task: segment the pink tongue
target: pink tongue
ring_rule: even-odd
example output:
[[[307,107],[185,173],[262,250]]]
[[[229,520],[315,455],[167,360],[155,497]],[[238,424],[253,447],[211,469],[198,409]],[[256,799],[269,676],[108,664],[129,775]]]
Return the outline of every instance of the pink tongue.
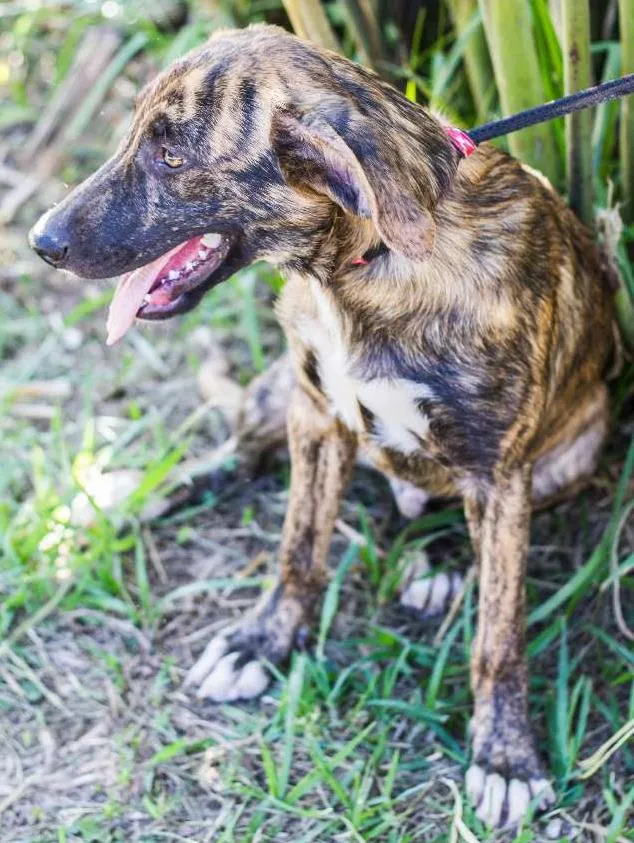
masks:
[[[143,302],[144,297],[150,290],[153,284],[167,264],[186,244],[180,244],[154,261],[120,277],[109,310],[107,322],[107,345],[113,345],[121,339],[133,324],[137,313]]]

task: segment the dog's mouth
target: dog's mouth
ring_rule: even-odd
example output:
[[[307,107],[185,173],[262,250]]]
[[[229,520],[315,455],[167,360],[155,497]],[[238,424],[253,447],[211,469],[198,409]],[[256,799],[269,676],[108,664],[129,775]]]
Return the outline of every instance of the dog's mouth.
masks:
[[[165,319],[188,310],[198,302],[204,292],[214,285],[214,275],[225,261],[231,248],[231,241],[227,236],[216,233],[208,233],[191,239],[174,248],[153,261],[121,276],[118,282],[109,312],[107,324],[107,344],[112,345],[122,338],[137,318],[153,320]]]

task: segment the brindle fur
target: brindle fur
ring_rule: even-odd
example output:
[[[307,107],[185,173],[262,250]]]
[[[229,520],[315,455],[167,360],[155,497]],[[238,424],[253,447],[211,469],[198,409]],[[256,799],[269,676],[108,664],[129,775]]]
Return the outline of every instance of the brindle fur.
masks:
[[[466,780],[481,817],[496,825],[517,821],[537,789],[546,786],[528,721],[524,583],[531,502],[561,493],[592,471],[607,428],[607,393],[603,380],[613,345],[610,285],[591,236],[543,178],[488,144],[461,161],[440,120],[364,69],[271,27],[222,33],[166,71],[140,95],[133,126],[115,157],[44,219],[37,233],[64,233],[70,246],[63,265],[90,278],[113,275],[146,263],[186,239],[206,231],[228,232],[234,239],[230,255],[213,284],[259,257],[279,265],[288,280],[277,310],[287,336],[298,385],[288,419],[293,478],[281,549],[282,574],[278,586],[247,619],[212,643],[190,676],[212,699],[256,695],[267,682],[253,665],[259,657],[280,661],[288,655],[298,631],[316,612],[325,577],[325,561],[336,514],[359,445],[383,471],[439,495],[461,494],[480,571],[479,623],[472,659],[474,761]],[[399,401],[411,398],[407,425],[383,436],[387,423],[376,408],[390,388]],[[162,145],[175,149],[188,163],[170,173],[158,164]],[[352,261],[382,243],[387,247],[365,266]],[[338,383],[329,350],[337,351],[347,380]],[[548,805],[552,794],[546,787],[541,804]]]

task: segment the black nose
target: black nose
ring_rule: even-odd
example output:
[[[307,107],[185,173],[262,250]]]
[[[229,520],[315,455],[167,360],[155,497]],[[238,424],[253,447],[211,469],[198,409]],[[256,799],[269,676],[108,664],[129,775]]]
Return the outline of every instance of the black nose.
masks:
[[[31,231],[29,235],[29,241],[31,246],[41,258],[51,265],[57,267],[61,266],[64,262],[68,255],[69,247],[65,237],[59,232],[52,231],[38,224]]]

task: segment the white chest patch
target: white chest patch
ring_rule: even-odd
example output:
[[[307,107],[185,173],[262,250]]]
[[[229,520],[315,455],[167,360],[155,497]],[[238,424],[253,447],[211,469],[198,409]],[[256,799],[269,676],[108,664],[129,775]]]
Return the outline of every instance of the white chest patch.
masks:
[[[302,342],[315,354],[322,387],[330,401],[333,412],[352,431],[365,432],[367,424],[363,417],[361,405],[373,414],[372,434],[377,444],[407,453],[418,450],[429,429],[429,419],[418,407],[417,400],[433,397],[431,391],[426,385],[401,378],[374,378],[366,381],[354,373],[354,361],[347,345],[344,327],[326,292],[315,286],[313,292],[317,315],[303,317],[296,325]]]

